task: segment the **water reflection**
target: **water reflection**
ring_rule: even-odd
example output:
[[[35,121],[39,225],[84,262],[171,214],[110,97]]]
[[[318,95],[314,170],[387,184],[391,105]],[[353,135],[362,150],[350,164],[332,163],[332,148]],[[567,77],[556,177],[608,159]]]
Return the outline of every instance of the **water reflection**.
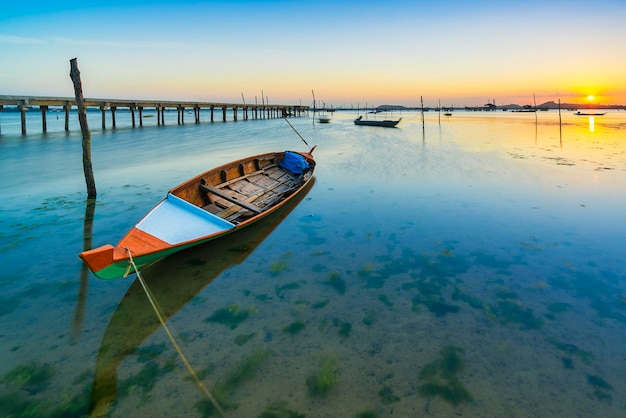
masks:
[[[76,309],[73,321],[73,337],[76,338],[81,332],[83,323],[86,298],[88,291],[88,283],[89,271],[87,265],[81,262],[80,283],[77,300]],[[83,228],[83,250],[88,250],[92,248],[92,238],[93,220],[95,215],[96,199],[88,199],[86,202],[85,212]]]
[[[309,185],[295,198],[263,220],[238,232],[208,243],[176,254],[142,271],[142,276],[149,287],[153,297],[157,301],[166,320],[182,308],[216,277],[228,268],[241,263],[256,249],[289,214],[308,193],[316,182],[314,177]],[[114,403],[117,395],[117,366],[128,356],[134,354],[137,347],[150,335],[160,327],[160,323],[151,306],[138,280],[135,280],[113,314],[103,337],[97,358],[95,376],[91,394],[90,411],[91,416],[101,416],[107,413]]]

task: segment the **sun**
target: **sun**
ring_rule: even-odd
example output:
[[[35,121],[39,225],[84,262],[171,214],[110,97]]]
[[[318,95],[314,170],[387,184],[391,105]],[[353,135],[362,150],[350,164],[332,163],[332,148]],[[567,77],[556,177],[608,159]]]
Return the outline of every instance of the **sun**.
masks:
[[[588,95],[587,98],[590,102],[591,101],[594,99],[594,96],[592,95]]]

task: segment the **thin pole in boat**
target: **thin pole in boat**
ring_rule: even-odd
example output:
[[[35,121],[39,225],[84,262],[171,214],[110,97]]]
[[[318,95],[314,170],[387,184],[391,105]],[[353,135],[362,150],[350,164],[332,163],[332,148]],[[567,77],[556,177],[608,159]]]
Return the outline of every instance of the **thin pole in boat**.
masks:
[[[307,146],[307,148],[308,146],[310,151],[311,149],[311,148],[304,138],[300,135],[300,134],[293,126],[288,120],[289,119],[285,118],[284,119],[294,131]]]

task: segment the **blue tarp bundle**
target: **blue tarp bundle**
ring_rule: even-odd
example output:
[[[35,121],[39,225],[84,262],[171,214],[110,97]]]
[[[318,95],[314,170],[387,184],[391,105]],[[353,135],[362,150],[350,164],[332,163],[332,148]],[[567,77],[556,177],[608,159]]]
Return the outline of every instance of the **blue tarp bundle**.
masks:
[[[304,157],[299,154],[285,150],[284,159],[278,164],[282,167],[286,169],[295,174],[302,174],[305,170],[309,168],[309,164]]]

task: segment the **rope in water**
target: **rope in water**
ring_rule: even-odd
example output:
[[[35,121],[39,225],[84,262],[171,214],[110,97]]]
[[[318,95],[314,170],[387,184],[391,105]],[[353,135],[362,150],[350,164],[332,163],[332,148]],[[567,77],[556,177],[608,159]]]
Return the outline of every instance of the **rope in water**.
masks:
[[[173,336],[165,322],[157,303],[134,262],[130,249],[126,248],[129,258],[129,262],[132,266],[149,300],[149,301],[165,331],[181,359],[201,390],[207,397],[212,404],[222,417],[226,415],[217,401],[210,392],[204,385],[186,358]]]

